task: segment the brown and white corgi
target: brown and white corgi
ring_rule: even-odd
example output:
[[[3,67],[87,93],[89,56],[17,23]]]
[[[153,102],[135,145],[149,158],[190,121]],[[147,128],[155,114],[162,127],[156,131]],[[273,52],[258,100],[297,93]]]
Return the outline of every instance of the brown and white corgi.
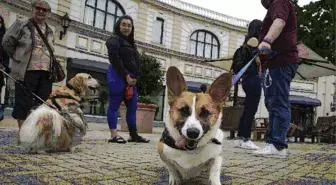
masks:
[[[170,118],[159,142],[158,141],[157,149],[160,157],[167,167],[169,174],[169,185],[181,184],[184,181],[198,176],[204,170],[209,171],[209,181],[211,185],[220,185],[220,175],[222,163],[222,147],[223,133],[220,127],[222,116],[222,108],[225,101],[231,88],[232,81],[232,77],[229,73],[225,73],[219,76],[212,84],[206,93],[196,93],[188,92],[186,83],[183,76],[176,67],[172,66],[168,69],[166,76],[166,82],[168,90],[168,101],[170,108],[169,114]]]

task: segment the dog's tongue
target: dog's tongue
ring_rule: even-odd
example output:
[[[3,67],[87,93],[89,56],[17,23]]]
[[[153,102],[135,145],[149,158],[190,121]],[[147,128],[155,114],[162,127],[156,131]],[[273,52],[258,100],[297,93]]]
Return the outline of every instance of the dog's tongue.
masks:
[[[187,141],[185,137],[181,135],[179,139],[175,142],[175,145],[179,148],[183,148],[187,143]]]

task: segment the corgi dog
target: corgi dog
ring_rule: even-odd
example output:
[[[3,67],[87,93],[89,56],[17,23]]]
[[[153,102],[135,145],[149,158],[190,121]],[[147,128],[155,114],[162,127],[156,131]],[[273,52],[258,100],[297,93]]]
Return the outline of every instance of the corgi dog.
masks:
[[[220,175],[222,163],[222,141],[224,136],[223,132],[220,128],[222,117],[222,108],[230,90],[232,85],[232,74],[225,73],[216,78],[216,79],[205,93],[196,93],[188,92],[185,80],[179,69],[171,65],[166,74],[166,82],[168,90],[168,103],[170,108],[169,113],[169,122],[165,124],[165,129],[160,140],[157,145],[157,150],[160,157],[167,167],[169,174],[169,185],[181,184],[186,180],[197,177],[202,171],[206,170],[209,175],[209,184],[214,185],[220,185]]]

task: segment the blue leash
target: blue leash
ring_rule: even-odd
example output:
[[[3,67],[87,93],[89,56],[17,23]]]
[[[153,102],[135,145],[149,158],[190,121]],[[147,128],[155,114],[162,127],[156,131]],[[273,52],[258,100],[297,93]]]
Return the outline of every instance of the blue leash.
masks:
[[[255,53],[253,58],[236,74],[232,79],[232,86],[234,86],[243,75],[255,59],[262,51],[268,53],[268,55],[272,57],[276,55],[277,53],[276,51],[265,48],[263,48],[259,50],[254,52]]]

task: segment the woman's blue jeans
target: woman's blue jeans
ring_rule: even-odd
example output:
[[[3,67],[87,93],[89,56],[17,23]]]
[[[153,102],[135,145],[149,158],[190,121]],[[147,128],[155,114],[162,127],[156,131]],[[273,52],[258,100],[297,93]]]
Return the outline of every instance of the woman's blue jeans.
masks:
[[[129,100],[128,101],[125,97],[125,91],[126,85],[125,87],[126,82],[125,79],[122,79],[113,68],[111,64],[108,69],[107,77],[107,81],[109,89],[109,104],[107,114],[107,119],[109,126],[110,129],[117,129],[118,115],[118,110],[122,101],[124,101],[125,104],[127,108],[126,117],[126,121],[129,127],[130,126],[136,126],[136,121],[137,99],[137,87],[133,86],[134,93],[133,97]]]

